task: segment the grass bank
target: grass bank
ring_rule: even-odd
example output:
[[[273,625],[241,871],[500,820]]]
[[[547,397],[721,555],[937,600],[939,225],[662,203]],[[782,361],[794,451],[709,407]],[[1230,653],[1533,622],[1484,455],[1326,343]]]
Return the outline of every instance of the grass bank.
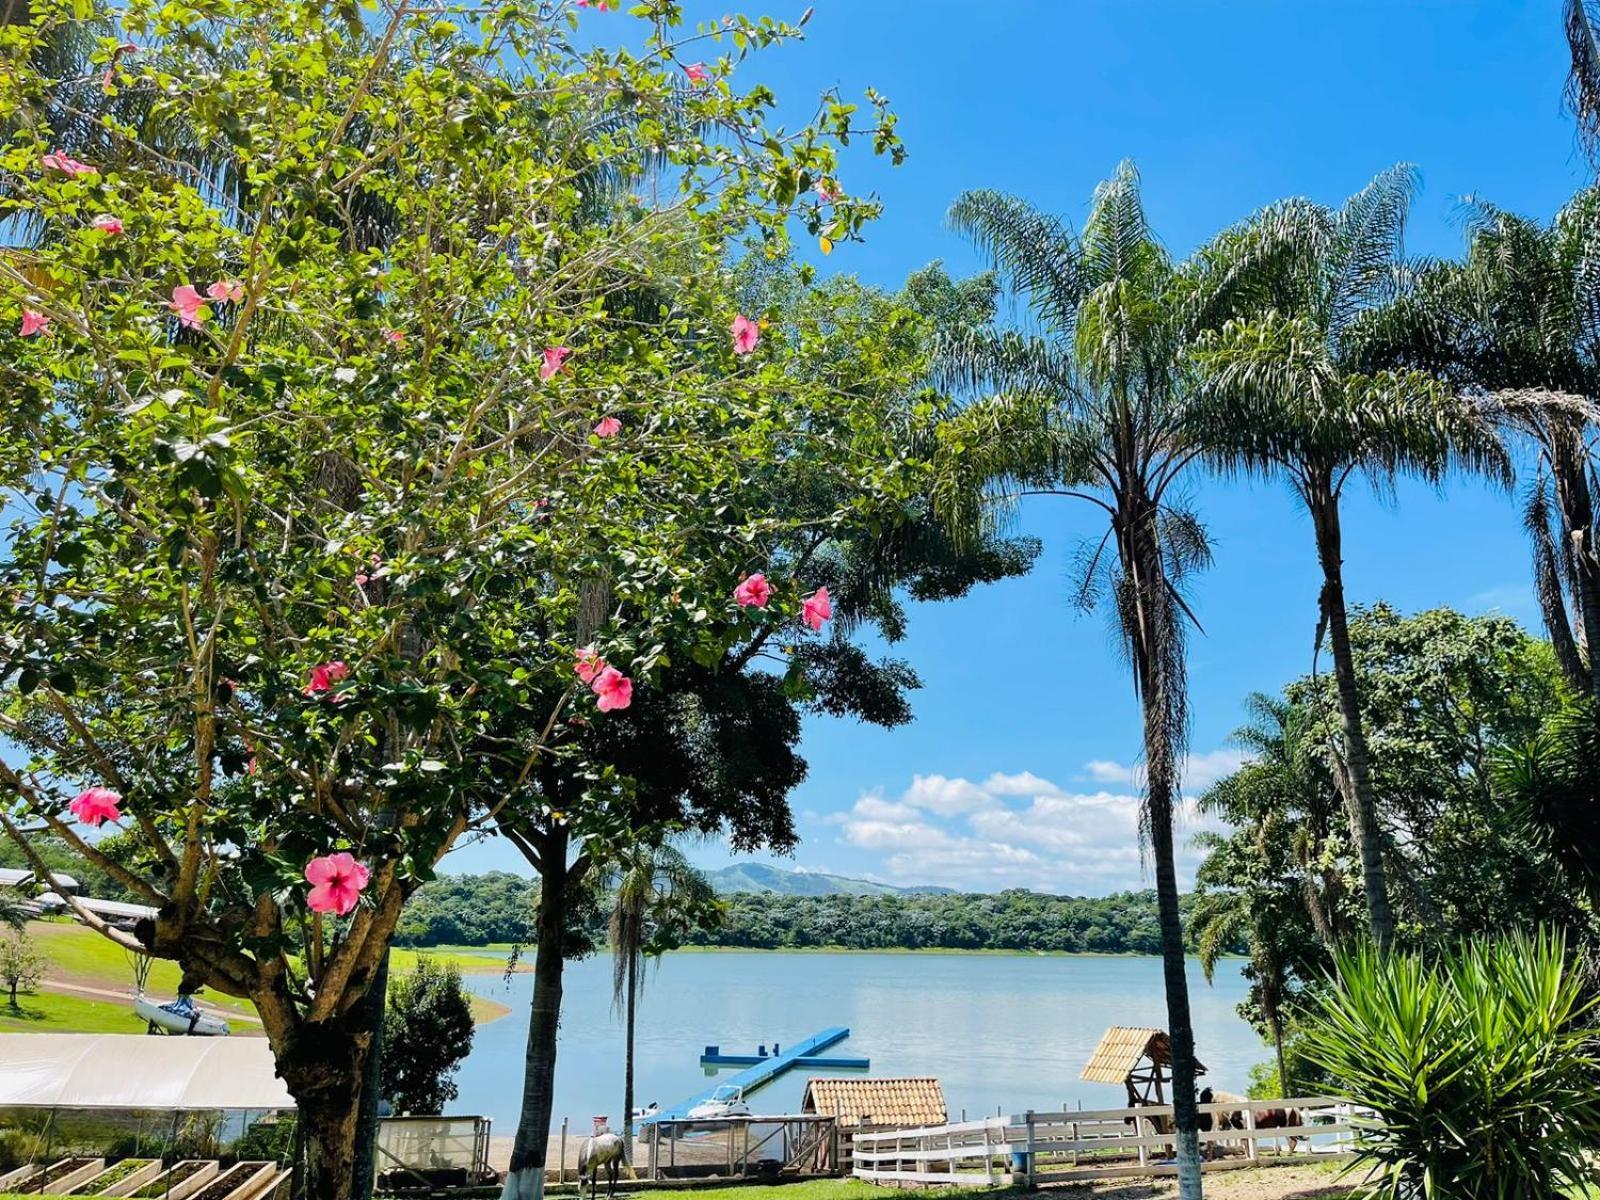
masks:
[[[21,996],[15,1011],[0,997],[0,1032],[144,1033],[146,1024],[132,1013],[131,999],[135,985],[132,955],[90,928],[67,920],[43,920],[29,922],[28,933],[48,960],[44,986],[36,993]],[[503,972],[504,956],[477,948],[442,948],[420,952],[439,962],[456,964],[464,974]],[[226,996],[208,989],[200,996],[204,1005],[240,1019],[234,1022],[235,1033],[258,1034],[254,1006],[247,1000]],[[146,988],[153,997],[175,997],[181,973],[176,964],[166,960],[152,961]],[[472,996],[473,1019],[480,1025],[504,1016],[511,1011],[505,1004]],[[403,974],[416,969],[417,951],[396,949],[391,956],[391,971]]]

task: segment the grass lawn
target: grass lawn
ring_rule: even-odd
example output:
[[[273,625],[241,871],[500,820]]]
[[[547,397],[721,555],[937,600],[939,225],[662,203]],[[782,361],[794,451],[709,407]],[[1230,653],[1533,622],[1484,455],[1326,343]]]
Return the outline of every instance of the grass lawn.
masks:
[[[128,952],[95,931],[74,922],[36,921],[29,923],[28,930],[38,948],[49,960],[48,979],[131,994],[134,984],[134,975]],[[164,999],[176,996],[181,971],[175,962],[156,960],[151,965],[147,988],[152,995]],[[221,995],[208,989],[203,995],[204,1003],[211,1007],[254,1015],[254,1008],[249,1001]]]
[[[145,1032],[145,1022],[134,1014],[130,1005],[67,994],[41,992],[36,994],[19,996],[18,1008],[13,1010],[5,999],[0,998],[0,1032],[81,1033],[115,1033],[140,1034]]]
[[[492,948],[472,947],[439,946],[416,950],[396,947],[390,950],[390,970],[402,972],[413,970],[419,957],[428,957],[441,964],[454,964],[465,974],[499,974],[505,971],[507,955]],[[517,972],[531,971],[531,955],[525,955],[518,963]]]
[[[28,931],[40,951],[49,959],[46,979],[131,996],[135,978],[127,952],[97,932],[74,922],[49,920],[29,922]],[[133,1016],[130,1001],[42,991],[21,1000],[22,1015],[11,1013],[0,996],[0,1032],[145,1032],[144,1023]],[[503,972],[505,956],[471,948],[442,947],[422,952],[439,962],[455,963],[464,974]],[[181,972],[175,963],[158,959],[151,964],[147,987],[152,996],[163,1000],[176,996]],[[247,1000],[229,997],[208,989],[200,997],[205,1006],[254,1018],[254,1006]],[[480,1025],[506,1015],[511,1010],[496,1001],[473,997],[473,1017]],[[396,949],[391,953],[391,970],[400,974],[416,969],[418,951]],[[260,1032],[254,1021],[234,1022],[235,1033]]]

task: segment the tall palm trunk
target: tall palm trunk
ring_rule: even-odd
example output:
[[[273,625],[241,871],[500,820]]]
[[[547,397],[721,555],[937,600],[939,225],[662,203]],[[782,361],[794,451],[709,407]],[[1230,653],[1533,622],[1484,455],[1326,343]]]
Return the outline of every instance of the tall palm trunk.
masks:
[[[629,952],[627,964],[627,994],[625,1010],[625,1067],[623,1121],[623,1143],[624,1165],[632,1166],[634,1134],[633,1130],[635,1058],[635,1029],[636,1015],[638,954]]]
[[[1313,522],[1323,580],[1321,603],[1333,658],[1343,737],[1343,778],[1353,837],[1359,849],[1372,934],[1379,947],[1392,945],[1394,928],[1370,775],[1370,758],[1359,703],[1354,658],[1350,640],[1342,574],[1342,539],[1338,499],[1328,478],[1320,478],[1306,490],[1306,500]]]
[[[1156,783],[1150,785],[1152,851],[1154,855],[1164,983],[1172,1057],[1172,1084],[1180,1200],[1202,1200],[1202,1185],[1195,1078],[1195,1047],[1186,976],[1186,954],[1181,923],[1178,882],[1175,867],[1171,810],[1173,796],[1169,781],[1161,786],[1166,798],[1158,801]],[[1160,803],[1166,806],[1164,815],[1156,816]]]
[[[1264,937],[1252,937],[1256,972],[1259,980],[1262,1012],[1273,1040],[1281,1097],[1287,1098],[1293,1095],[1287,1065],[1282,1008],[1283,973],[1280,960]]]
[[[1177,802],[1176,756],[1183,706],[1172,693],[1183,681],[1172,678],[1169,639],[1177,635],[1167,624],[1171,601],[1155,526],[1156,512],[1154,505],[1142,506],[1128,520],[1129,533],[1124,560],[1132,587],[1134,667],[1141,697],[1146,768],[1148,825],[1155,871],[1164,984],[1172,1062],[1172,1088],[1180,1200],[1202,1200],[1202,1175],[1198,1133],[1194,1035],[1187,983],[1187,966],[1174,853],[1173,816]]]
[[[1563,536],[1568,543],[1564,548],[1569,564],[1583,674],[1573,677],[1571,683],[1600,701],[1600,546],[1593,545],[1594,507],[1588,479],[1589,453],[1582,429],[1562,429],[1553,436],[1549,452]]]
[[[569,869],[567,865],[568,836],[565,827],[558,825],[538,842],[541,887],[538,914],[533,996],[525,1060],[522,1103],[518,1126],[501,1200],[542,1200],[553,1103],[553,1088],[564,971],[564,938],[567,918]]]

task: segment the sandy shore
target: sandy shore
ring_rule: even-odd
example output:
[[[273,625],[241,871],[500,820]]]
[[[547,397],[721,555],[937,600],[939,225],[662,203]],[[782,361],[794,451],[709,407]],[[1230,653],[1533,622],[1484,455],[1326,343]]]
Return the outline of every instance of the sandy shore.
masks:
[[[1340,1181],[1336,1172],[1325,1166],[1264,1166],[1260,1168],[1206,1174],[1204,1187],[1207,1200],[1345,1200],[1359,1181],[1359,1176],[1349,1176]],[[1102,1200],[1174,1200],[1178,1193],[1175,1179],[1140,1180],[1119,1179],[1050,1187],[1049,1194],[1062,1197],[1096,1197]]]

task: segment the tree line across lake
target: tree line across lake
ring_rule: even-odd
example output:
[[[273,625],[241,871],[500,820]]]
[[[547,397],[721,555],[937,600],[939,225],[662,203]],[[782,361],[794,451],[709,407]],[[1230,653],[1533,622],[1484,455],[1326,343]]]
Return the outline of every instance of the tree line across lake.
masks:
[[[720,899],[721,922],[694,929],[683,941],[690,946],[766,949],[924,949],[1157,954],[1160,947],[1154,891],[1125,892],[1103,897],[1071,897],[1012,890],[994,894],[941,894],[795,896],[741,892]],[[537,884],[503,871],[478,875],[443,876],[423,887],[408,906],[397,931],[397,943],[415,946],[530,943]],[[604,943],[603,904],[583,923],[594,944]]]

